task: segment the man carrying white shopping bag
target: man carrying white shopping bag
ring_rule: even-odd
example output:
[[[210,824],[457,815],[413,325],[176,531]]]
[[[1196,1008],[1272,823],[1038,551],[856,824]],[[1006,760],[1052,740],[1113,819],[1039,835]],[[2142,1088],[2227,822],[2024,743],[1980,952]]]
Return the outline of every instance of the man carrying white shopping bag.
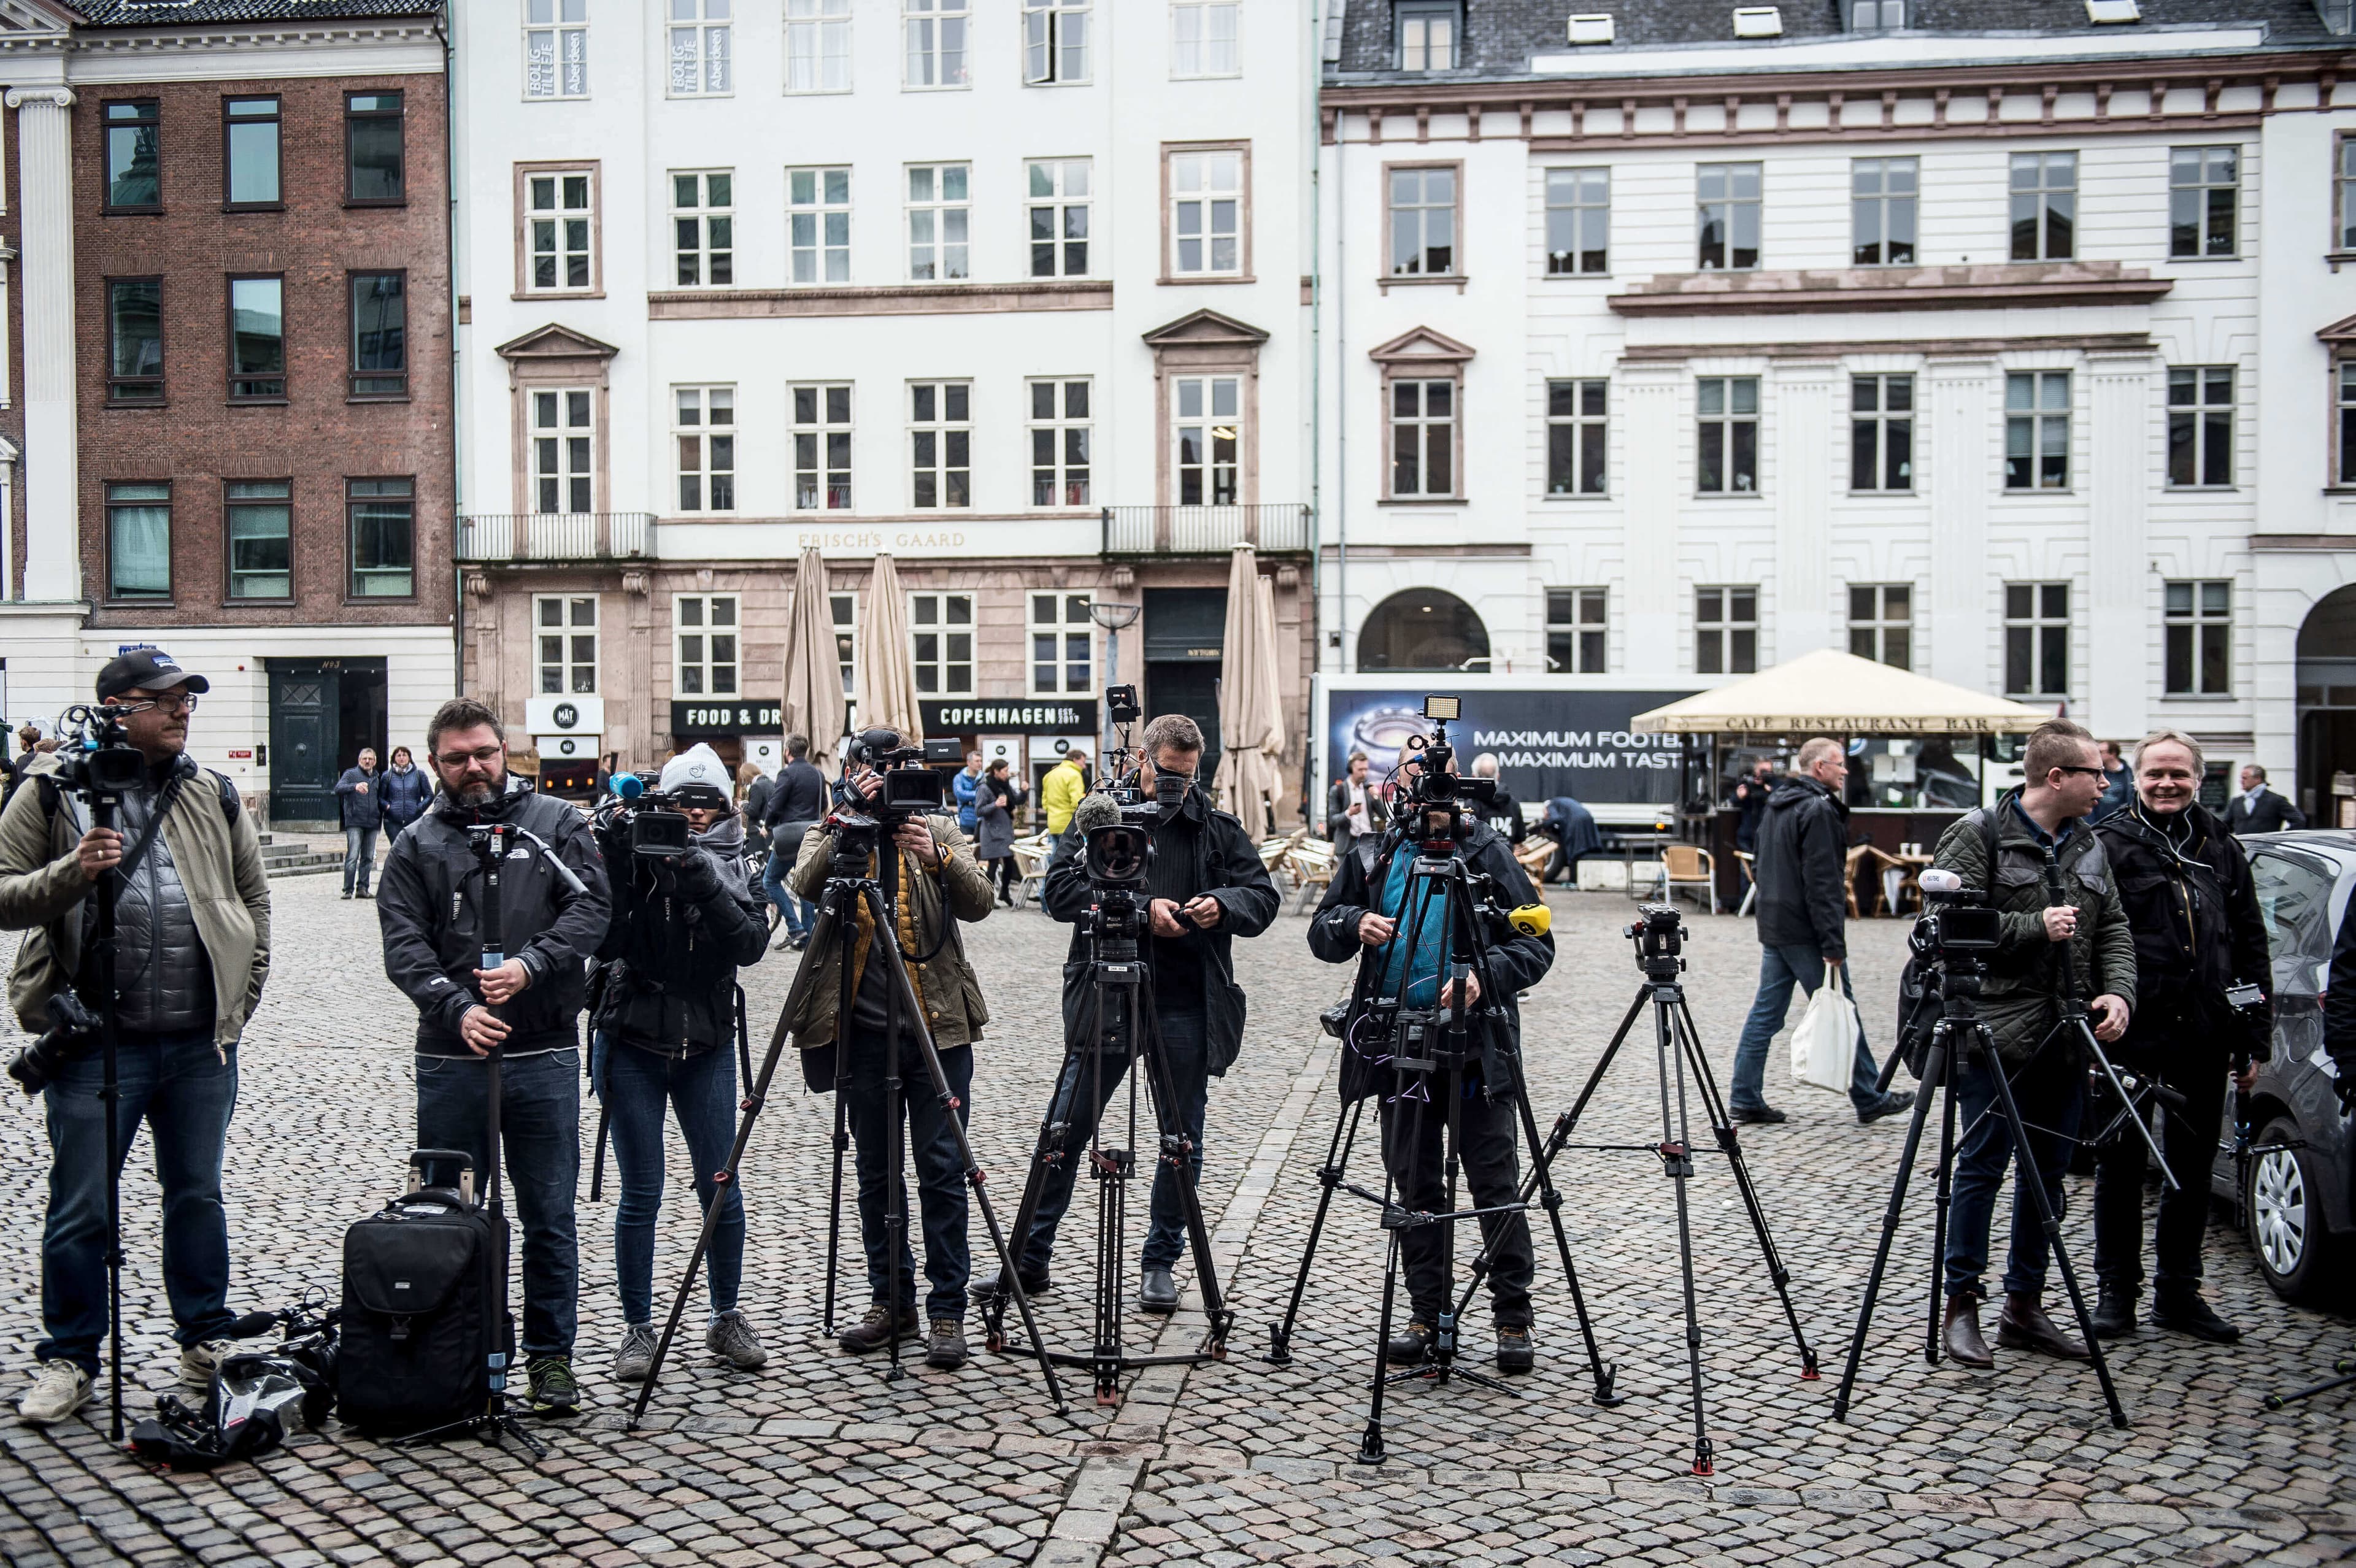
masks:
[[[1730,1115],[1738,1124],[1774,1124],[1788,1118],[1763,1099],[1763,1079],[1769,1047],[1784,1020],[1795,982],[1813,997],[1831,976],[1838,975],[1840,993],[1853,1001],[1845,946],[1847,810],[1839,795],[1847,773],[1843,748],[1837,740],[1817,736],[1802,744],[1788,779],[1770,798],[1757,837],[1757,933],[1763,948],[1759,989],[1737,1049],[1730,1093]],[[1848,1023],[1856,1046],[1847,1089],[1861,1125],[1912,1107],[1913,1092],[1878,1093],[1879,1068],[1851,1007]]]

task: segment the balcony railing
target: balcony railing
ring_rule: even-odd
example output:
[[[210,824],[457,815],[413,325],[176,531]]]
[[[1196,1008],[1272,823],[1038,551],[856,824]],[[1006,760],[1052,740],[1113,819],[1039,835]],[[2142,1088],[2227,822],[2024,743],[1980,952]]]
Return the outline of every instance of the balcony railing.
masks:
[[[648,554],[654,515],[644,512],[480,514],[459,517],[456,559],[467,562],[526,561],[532,562],[567,562],[644,558]]]
[[[1223,554],[1239,544],[1251,544],[1263,552],[1305,553],[1310,549],[1308,507],[1296,504],[1260,504],[1253,505],[1138,506],[1107,507],[1103,509],[1104,555]]]

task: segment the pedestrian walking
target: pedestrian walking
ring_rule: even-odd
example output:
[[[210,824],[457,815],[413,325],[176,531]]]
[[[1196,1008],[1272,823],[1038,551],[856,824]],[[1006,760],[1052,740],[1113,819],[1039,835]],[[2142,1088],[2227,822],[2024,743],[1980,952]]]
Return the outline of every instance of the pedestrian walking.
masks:
[[[415,765],[411,749],[404,745],[393,748],[389,766],[379,785],[385,832],[393,839],[423,815],[431,800],[434,787],[432,774]]]
[[[382,797],[378,789],[377,752],[365,746],[358,753],[355,766],[343,772],[336,786],[347,849],[342,873],[342,898],[369,900],[377,838],[382,825]]]
[[[1012,893],[1018,880],[1018,867],[1012,848],[1016,831],[1016,809],[1028,799],[1029,790],[1012,780],[1007,760],[1001,758],[991,763],[977,794],[976,818],[978,833],[976,856],[991,878],[998,904],[1011,908],[1016,903]]]
[[[792,733],[786,738],[787,763],[775,780],[764,807],[762,821],[770,837],[771,851],[763,873],[762,892],[780,912],[782,928],[776,943],[795,951],[806,946],[815,918],[815,908],[794,894],[787,881],[808,833],[827,816],[829,792],[823,773],[809,758],[810,742],[806,736]]]

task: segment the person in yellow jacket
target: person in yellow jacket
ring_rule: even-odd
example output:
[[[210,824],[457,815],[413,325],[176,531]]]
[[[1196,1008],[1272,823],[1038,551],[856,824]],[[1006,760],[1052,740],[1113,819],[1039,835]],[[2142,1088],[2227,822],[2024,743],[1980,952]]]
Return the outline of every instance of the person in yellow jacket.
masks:
[[[1083,748],[1076,747],[1067,752],[1061,763],[1044,776],[1040,795],[1046,813],[1046,827],[1050,836],[1059,839],[1067,832],[1076,806],[1087,792],[1085,768],[1089,753]]]

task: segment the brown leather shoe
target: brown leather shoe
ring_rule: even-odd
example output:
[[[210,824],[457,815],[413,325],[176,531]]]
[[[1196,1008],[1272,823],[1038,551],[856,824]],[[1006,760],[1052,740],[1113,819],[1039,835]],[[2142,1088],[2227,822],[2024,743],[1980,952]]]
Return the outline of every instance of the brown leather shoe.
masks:
[[[1995,1363],[1983,1338],[1978,1317],[1980,1302],[1976,1296],[1950,1296],[1946,1305],[1943,1335],[1944,1352],[1950,1359],[1962,1365],[1978,1370],[1991,1370]]]
[[[2062,1332],[2048,1317],[2036,1297],[2008,1293],[1999,1317],[1997,1343],[2004,1348],[2033,1350],[2062,1359],[2086,1360],[2091,1355],[2084,1343]]]

